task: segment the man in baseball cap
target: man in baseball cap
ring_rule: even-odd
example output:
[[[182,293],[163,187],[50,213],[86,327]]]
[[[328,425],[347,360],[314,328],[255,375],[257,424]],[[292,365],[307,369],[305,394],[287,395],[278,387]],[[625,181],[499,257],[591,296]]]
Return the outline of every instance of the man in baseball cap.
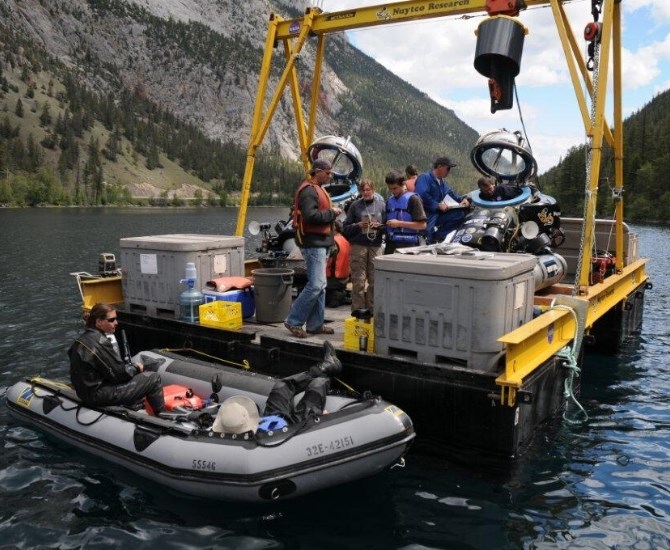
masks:
[[[426,239],[429,244],[443,241],[450,232],[458,228],[463,222],[465,215],[465,211],[470,205],[469,199],[456,194],[444,180],[456,164],[447,156],[440,156],[434,161],[432,169],[420,175],[416,180],[415,191],[422,199],[427,218]]]
[[[313,163],[311,168],[309,172],[312,176],[319,172],[327,172],[332,170],[332,166],[330,162],[326,159],[318,158]]]
[[[441,166],[446,166],[450,168],[453,167],[457,166],[457,164],[452,162],[449,157],[443,156],[444,157],[439,157],[434,161],[433,166],[435,168]]]
[[[331,180],[332,166],[326,159],[316,158],[309,171],[309,177],[299,185],[294,197],[292,225],[296,231],[296,241],[304,258],[307,277],[307,283],[292,305],[284,324],[295,338],[306,338],[310,334],[334,334],[334,328],[325,325],[325,299],[327,283],[326,268],[329,249],[334,243],[334,221],[343,212],[341,208],[332,206],[329,194],[321,187]]]

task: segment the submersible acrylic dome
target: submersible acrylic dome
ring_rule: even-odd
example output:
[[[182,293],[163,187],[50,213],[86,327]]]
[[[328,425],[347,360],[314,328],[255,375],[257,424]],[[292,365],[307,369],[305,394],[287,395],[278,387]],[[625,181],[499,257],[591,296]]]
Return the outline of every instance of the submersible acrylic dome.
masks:
[[[484,175],[491,176],[500,181],[522,183],[533,177],[537,171],[537,163],[520,132],[510,132],[505,129],[501,129],[482,135],[478,140],[471,152],[471,159],[476,169]]]
[[[357,193],[357,183],[361,179],[363,168],[362,158],[356,146],[351,142],[349,137],[337,136],[324,136],[313,142],[308,149],[308,155],[311,162],[317,159],[324,159],[330,162],[332,166],[332,174],[333,178],[331,182],[322,187],[328,192],[334,202],[347,199]]]

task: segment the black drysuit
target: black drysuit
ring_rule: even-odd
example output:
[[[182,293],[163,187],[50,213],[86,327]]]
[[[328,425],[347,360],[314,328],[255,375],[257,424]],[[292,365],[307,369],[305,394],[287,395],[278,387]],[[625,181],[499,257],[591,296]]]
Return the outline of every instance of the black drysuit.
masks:
[[[94,328],[88,328],[72,345],[68,352],[70,359],[70,375],[77,394],[84,404],[104,406],[105,405],[134,405],[146,396],[155,413],[165,410],[164,400],[160,377],[157,373],[140,373],[139,368],[123,361],[115,351],[110,341],[102,331]]]

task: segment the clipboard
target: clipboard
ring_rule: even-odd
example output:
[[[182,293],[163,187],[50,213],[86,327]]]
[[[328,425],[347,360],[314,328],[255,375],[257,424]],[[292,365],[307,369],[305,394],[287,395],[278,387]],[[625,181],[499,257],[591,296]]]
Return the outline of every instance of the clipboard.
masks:
[[[454,200],[451,196],[447,194],[442,200],[441,203],[446,205],[448,208],[448,210],[453,210],[458,209],[462,210],[469,209],[471,206],[464,206]]]

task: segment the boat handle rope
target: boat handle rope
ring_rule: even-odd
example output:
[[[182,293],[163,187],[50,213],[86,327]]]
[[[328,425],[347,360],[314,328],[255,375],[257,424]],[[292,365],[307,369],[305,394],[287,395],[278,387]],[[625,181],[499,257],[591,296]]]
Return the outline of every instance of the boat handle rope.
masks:
[[[107,414],[103,412],[100,412],[99,416],[92,421],[90,422],[84,422],[79,419],[79,415],[81,410],[83,406],[79,405],[75,408],[77,409],[75,416],[76,421],[81,425],[84,426],[90,426],[96,423],[102,418]]]
[[[88,408],[88,410],[96,410],[88,407],[81,403],[76,404],[70,408],[66,407],[61,398],[72,400],[72,397],[55,388],[41,384],[38,376],[27,380],[31,384],[31,388],[35,397],[42,400],[46,398],[53,397],[57,398],[60,408],[66,412],[70,412],[76,409],[75,419],[81,426],[89,426],[96,423],[105,416],[109,416],[120,417],[132,422],[137,425],[149,423],[150,425],[153,417],[141,418],[134,418],[128,414],[130,411],[123,406],[105,406],[105,411],[99,411],[99,416],[90,422],[85,422],[79,419],[80,411],[84,408]],[[189,429],[185,430],[180,429],[179,425],[180,417],[176,417],[172,420],[165,421],[174,423],[169,426],[162,425],[158,426],[168,431],[181,434],[185,432],[193,436],[198,430]],[[37,386],[45,388],[53,393],[43,395],[37,393]],[[182,415],[185,419],[187,415]]]
[[[235,362],[221,358],[217,356],[206,353],[193,348],[164,348],[159,351],[164,352],[177,353],[181,351],[185,351],[197,354],[222,363],[238,367],[240,367],[245,370],[250,371],[251,369],[251,365],[249,361],[245,359],[240,363]]]
[[[361,395],[361,393],[356,390],[351,386],[344,382],[344,381],[337,377],[333,377],[336,381],[353,394],[357,395]]]
[[[62,400],[58,399],[59,407],[66,412],[69,412],[76,409],[75,419],[81,426],[89,426],[95,424],[106,414],[102,411],[97,418],[90,422],[84,422],[79,419],[79,414],[82,408],[82,404],[77,404],[72,407],[67,408]],[[69,397],[57,389],[47,388],[53,393],[45,395],[41,395],[36,391],[36,387],[39,381],[34,378],[30,380],[33,394],[36,398],[44,400],[47,397],[57,397],[57,398],[63,397],[67,398]]]
[[[381,400],[380,396],[373,395],[368,389],[362,393],[355,392],[359,397],[355,400],[345,404],[337,411],[343,410],[349,407],[361,404],[366,404],[368,407]]]

